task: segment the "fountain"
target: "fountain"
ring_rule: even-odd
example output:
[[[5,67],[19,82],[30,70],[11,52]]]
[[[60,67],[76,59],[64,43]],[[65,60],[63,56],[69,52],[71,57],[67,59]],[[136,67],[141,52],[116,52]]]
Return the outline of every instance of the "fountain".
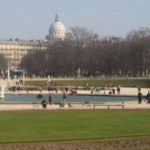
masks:
[[[4,97],[4,86],[3,86],[1,87],[0,88],[0,99],[4,99],[5,95]]]
[[[130,97],[126,96],[128,97],[114,96],[93,96],[95,95],[91,96],[89,95],[84,96],[78,95],[67,95],[67,100],[68,104],[70,102],[115,102],[130,101],[134,101],[138,98],[134,97]],[[42,99],[42,98],[37,98],[37,95],[31,94],[27,95],[21,94],[20,95],[16,94],[5,94],[5,96],[4,101],[0,101],[0,103],[41,103]],[[54,93],[53,97],[53,101],[54,103],[58,103],[63,102],[63,96],[61,95],[55,95]],[[48,103],[48,96],[50,95],[43,94],[43,100],[44,98]]]

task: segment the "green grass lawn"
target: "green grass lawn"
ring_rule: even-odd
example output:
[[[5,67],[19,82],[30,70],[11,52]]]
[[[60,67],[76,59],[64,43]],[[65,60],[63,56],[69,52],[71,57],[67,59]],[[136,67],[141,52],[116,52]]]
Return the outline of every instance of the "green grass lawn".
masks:
[[[92,79],[94,80],[59,80],[55,81],[55,80],[51,82],[56,82],[58,86],[84,86],[87,82],[89,86],[98,86],[102,87],[106,86],[107,83],[110,82],[115,86],[121,85],[123,87],[141,87],[150,88],[150,80],[146,79],[138,80],[133,79],[135,80],[96,80]],[[31,81],[25,81],[25,86],[45,86],[47,85],[47,81],[41,81],[33,80]]]
[[[66,112],[64,111],[60,112],[56,111],[52,112],[46,112],[0,112],[0,143],[11,142],[21,142],[44,141],[70,140],[92,139],[101,138],[117,137],[132,136],[138,136],[142,135],[146,136],[150,135],[150,111],[103,111],[71,112]]]

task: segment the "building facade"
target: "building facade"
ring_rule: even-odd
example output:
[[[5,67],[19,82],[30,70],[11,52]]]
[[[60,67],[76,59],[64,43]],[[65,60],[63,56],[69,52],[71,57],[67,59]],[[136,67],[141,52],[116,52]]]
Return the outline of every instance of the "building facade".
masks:
[[[58,14],[57,16],[56,14],[55,21],[55,22],[51,24],[49,31],[49,33],[46,37],[46,39],[40,40],[30,40],[30,41],[15,39],[16,40],[11,39],[7,40],[0,39],[0,54],[3,54],[6,59],[7,59],[8,63],[8,64],[12,70],[19,69],[19,64],[21,63],[21,59],[27,54],[29,53],[33,53],[40,50],[46,50],[48,46],[52,41],[59,40],[63,40],[65,39],[66,31],[65,26],[59,20]]]
[[[46,42],[42,41],[29,41],[21,40],[17,39],[15,40],[9,39],[11,40],[0,40],[0,53],[4,55],[4,56],[7,60],[8,64],[12,70],[20,68],[19,67],[19,63],[20,65],[21,60],[27,53],[31,53],[35,52],[39,50],[46,50],[47,46],[46,48]]]

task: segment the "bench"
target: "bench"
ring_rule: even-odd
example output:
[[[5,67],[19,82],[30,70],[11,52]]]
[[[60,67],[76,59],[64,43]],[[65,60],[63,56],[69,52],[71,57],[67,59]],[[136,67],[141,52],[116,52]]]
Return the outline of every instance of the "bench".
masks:
[[[119,103],[119,105],[107,104],[94,104],[93,107],[94,110],[96,107],[97,106],[106,106],[108,110],[109,110],[111,106],[122,107],[120,108],[124,109],[124,105],[120,105]]]
[[[71,102],[67,104],[70,106],[68,107],[82,107],[82,109],[85,105],[85,107],[89,107],[93,108],[94,105],[99,105],[100,104],[101,105],[105,103],[95,102]]]
[[[96,106],[99,106],[106,107],[109,111],[110,107],[120,107],[123,109],[124,109],[124,105],[122,104],[106,104],[102,102],[101,103],[99,102],[91,102],[87,103],[83,102],[72,102],[68,103],[69,107],[75,107],[80,108],[78,107],[83,108],[84,106],[91,107],[91,105],[93,109],[96,109]]]

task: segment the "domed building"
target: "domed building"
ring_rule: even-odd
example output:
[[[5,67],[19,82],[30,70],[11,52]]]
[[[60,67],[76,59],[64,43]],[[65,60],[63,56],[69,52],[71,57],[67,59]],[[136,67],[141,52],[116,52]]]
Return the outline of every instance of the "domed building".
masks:
[[[49,29],[49,33],[46,37],[46,39],[51,41],[60,40],[64,40],[66,36],[66,29],[64,25],[59,19],[58,15],[56,13],[55,21],[56,22],[52,23]]]

